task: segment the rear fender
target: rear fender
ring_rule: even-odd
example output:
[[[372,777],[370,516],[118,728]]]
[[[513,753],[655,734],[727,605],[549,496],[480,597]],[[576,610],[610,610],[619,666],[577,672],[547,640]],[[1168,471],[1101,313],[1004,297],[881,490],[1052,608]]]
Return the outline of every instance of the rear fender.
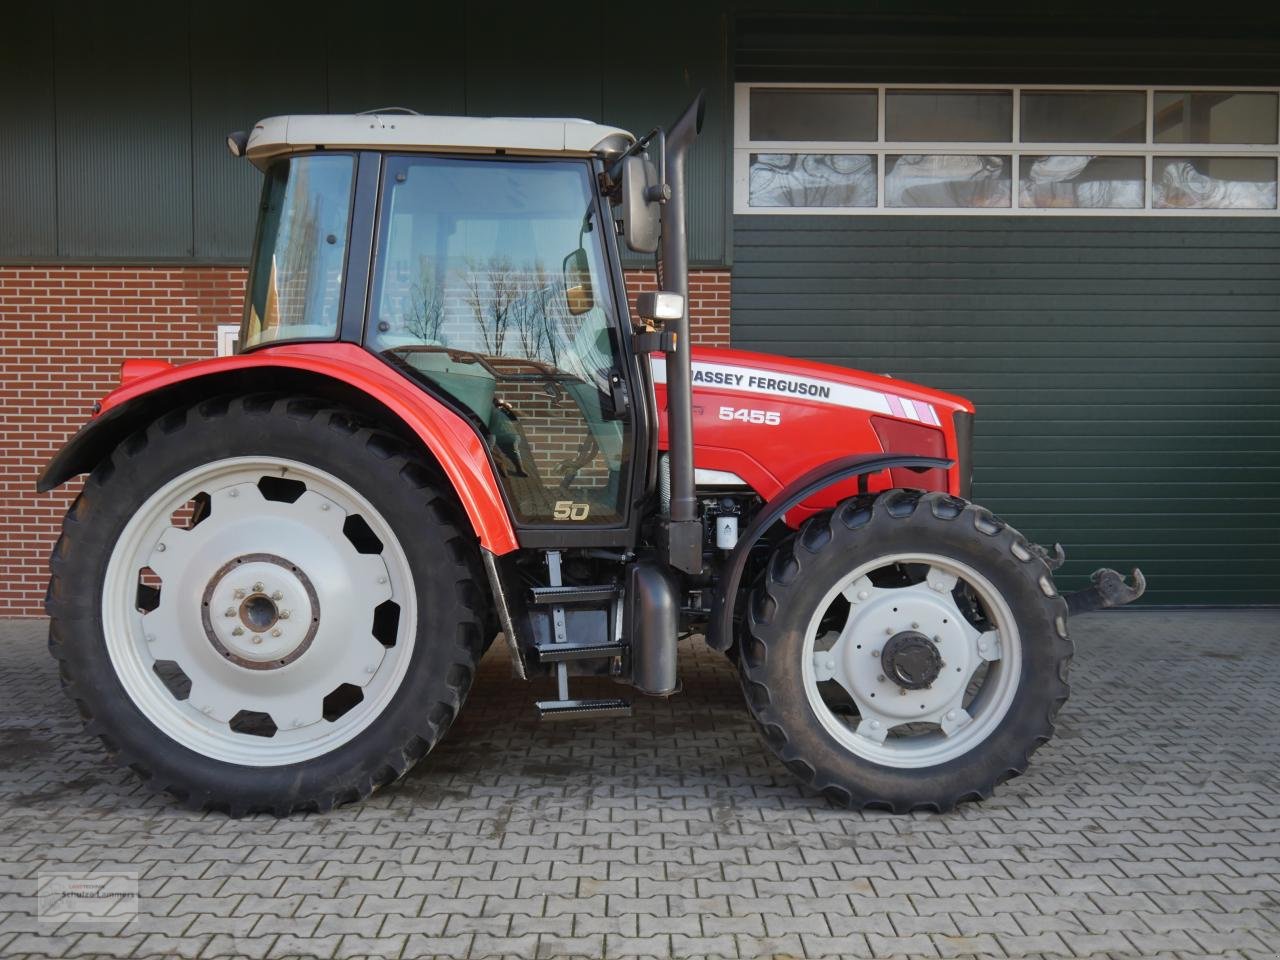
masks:
[[[752,549],[772,526],[783,518],[790,510],[826,488],[854,477],[861,478],[890,468],[908,468],[916,470],[949,469],[955,464],[953,460],[922,456],[894,454],[874,454],[845,457],[817,467],[797,478],[785,487],[760,510],[739,539],[723,568],[719,586],[714,597],[708,627],[707,642],[713,649],[727,650],[733,641],[733,623],[739,587]]]
[[[37,489],[45,493],[79,474],[91,471],[125,438],[171,410],[219,395],[285,390],[332,400],[400,428],[406,439],[415,436],[448,478],[482,546],[498,556],[516,550],[518,543],[483,441],[464,417],[361,348],[349,343],[288,345],[176,367],[129,362],[131,377],[101,401],[94,416],[54,456],[37,481]]]

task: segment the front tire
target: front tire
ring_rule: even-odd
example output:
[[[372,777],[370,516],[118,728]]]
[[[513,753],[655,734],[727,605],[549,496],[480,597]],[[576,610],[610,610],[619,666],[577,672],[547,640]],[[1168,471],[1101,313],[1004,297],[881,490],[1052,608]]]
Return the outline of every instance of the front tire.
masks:
[[[1072,650],[1066,631],[1066,605],[1054,588],[1049,569],[1021,535],[980,507],[943,494],[896,490],[878,496],[854,498],[810,520],[777,548],[750,599],[739,667],[748,702],[767,742],[793,773],[837,804],[860,808],[948,811],[963,801],[988,797],[997,784],[1026,770],[1031,753],[1052,736],[1055,715],[1069,695],[1067,676]]]
[[[92,473],[67,515],[52,557],[48,601],[51,651],[59,663],[65,691],[116,762],[196,809],[285,814],[357,800],[406,773],[446,732],[466,696],[481,652],[483,615],[474,540],[433,467],[406,452],[396,440],[345,411],[305,397],[256,396],[213,400],[171,413],[124,442]]]

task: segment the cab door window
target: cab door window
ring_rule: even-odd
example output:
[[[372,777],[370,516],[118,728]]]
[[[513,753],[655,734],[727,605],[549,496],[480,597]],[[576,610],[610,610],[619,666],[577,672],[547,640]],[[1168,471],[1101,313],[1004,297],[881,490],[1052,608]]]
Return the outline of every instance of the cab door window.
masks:
[[[410,157],[390,157],[386,160],[368,338],[368,345],[411,376],[428,382],[470,410],[484,426],[491,453],[519,523],[620,524],[625,518],[625,494],[631,457],[632,429],[612,401],[610,377],[621,368],[616,310],[612,301],[590,168],[586,162]]]

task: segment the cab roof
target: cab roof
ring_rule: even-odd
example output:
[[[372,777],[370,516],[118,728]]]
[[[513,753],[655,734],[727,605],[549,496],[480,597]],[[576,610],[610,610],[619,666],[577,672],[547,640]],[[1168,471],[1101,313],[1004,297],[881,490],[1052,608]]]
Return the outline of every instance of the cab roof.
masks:
[[[277,157],[319,148],[340,149],[407,150],[578,156],[619,156],[635,141],[633,134],[619,128],[571,118],[487,118],[419,115],[410,113],[376,112],[348,115],[296,115],[272,117],[259,121],[250,132],[245,154],[257,166],[264,169]]]

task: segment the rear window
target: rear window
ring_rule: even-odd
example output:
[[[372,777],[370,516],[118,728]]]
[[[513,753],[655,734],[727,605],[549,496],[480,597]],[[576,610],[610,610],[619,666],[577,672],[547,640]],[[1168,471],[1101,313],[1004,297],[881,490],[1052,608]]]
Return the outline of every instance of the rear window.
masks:
[[[299,156],[273,165],[267,175],[260,211],[258,237],[253,258],[240,344],[241,350],[283,340],[328,340],[337,337],[352,198],[355,157],[348,155]]]

